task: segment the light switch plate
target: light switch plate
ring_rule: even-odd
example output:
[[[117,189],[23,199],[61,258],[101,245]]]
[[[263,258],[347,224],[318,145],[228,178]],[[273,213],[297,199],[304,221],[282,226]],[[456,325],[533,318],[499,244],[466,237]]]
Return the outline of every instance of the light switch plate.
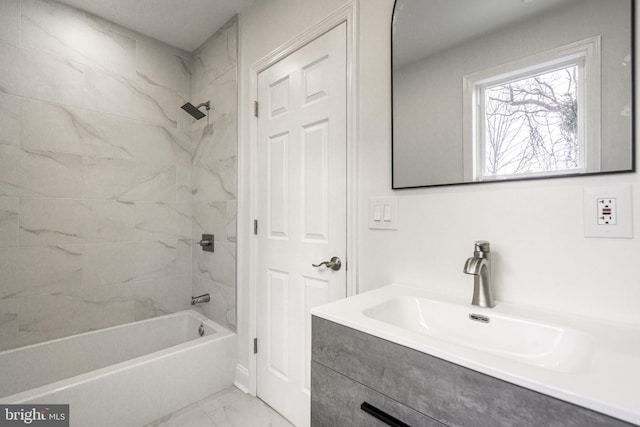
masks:
[[[369,200],[369,229],[382,229],[393,230],[398,229],[398,197],[371,197]]]
[[[632,208],[632,188],[630,184],[618,184],[598,187],[584,187],[584,237],[619,238],[633,238],[632,221],[633,221]],[[608,210],[603,206],[613,207],[613,211]],[[614,216],[606,215],[610,213],[614,214]]]

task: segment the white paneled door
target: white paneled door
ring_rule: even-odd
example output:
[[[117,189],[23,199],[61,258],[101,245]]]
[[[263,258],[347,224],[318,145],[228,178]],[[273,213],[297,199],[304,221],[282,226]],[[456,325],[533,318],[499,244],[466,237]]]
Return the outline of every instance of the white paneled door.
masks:
[[[278,62],[258,75],[259,116],[258,121],[258,216],[259,222],[256,285],[258,349],[257,360],[257,395],[298,427],[310,424],[310,393],[311,307],[345,297],[346,293],[346,89],[346,24],[341,24]],[[325,264],[318,267],[311,266],[334,258],[341,258],[341,268]]]

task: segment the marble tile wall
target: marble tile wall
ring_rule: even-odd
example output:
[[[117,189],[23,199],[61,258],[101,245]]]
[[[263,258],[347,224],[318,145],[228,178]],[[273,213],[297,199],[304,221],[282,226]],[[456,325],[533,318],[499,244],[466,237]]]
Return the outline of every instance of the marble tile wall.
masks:
[[[0,350],[47,340],[188,308],[193,288],[210,290],[212,280],[221,281],[224,291],[215,292],[214,301],[226,314],[235,303],[235,279],[212,270],[227,262],[235,266],[235,234],[225,222],[235,211],[234,155],[219,155],[209,146],[219,142],[230,145],[228,134],[236,131],[218,93],[214,105],[219,131],[206,126],[197,147],[190,134],[196,125],[178,107],[191,97],[192,55],[52,0],[1,0],[0,5],[0,197]],[[214,76],[235,68],[235,53],[221,52],[223,60],[213,59],[218,51],[212,47],[197,70],[213,80],[202,80],[197,98],[211,96],[214,85],[225,86],[229,94],[231,83]],[[192,263],[192,214],[204,215],[196,222],[208,228],[212,220],[222,240],[215,262],[198,256]],[[198,186],[191,186],[196,148],[200,154],[196,163]],[[196,282],[192,286],[192,264],[200,265]],[[192,207],[192,192],[201,195]],[[227,314],[230,323],[235,325],[235,315]]]
[[[192,196],[193,240],[199,240],[202,233],[215,234],[215,253],[194,249],[192,275],[194,294],[211,293],[211,302],[198,307],[204,314],[232,330],[236,330],[236,252],[237,146],[238,139],[237,132],[238,91],[237,86],[237,21],[235,17],[219,30],[194,53],[191,64],[192,76],[192,103],[211,101],[211,109],[207,118],[192,122],[192,140],[195,145],[191,170]]]

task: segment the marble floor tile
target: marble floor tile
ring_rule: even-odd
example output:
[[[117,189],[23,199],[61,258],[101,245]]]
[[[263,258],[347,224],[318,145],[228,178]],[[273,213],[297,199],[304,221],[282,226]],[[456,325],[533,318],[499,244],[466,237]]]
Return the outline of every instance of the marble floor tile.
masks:
[[[233,386],[206,398],[187,407],[166,416],[149,424],[145,427],[267,427],[294,427],[288,421],[258,398],[245,394]]]
[[[198,404],[194,404],[173,413],[145,426],[148,427],[203,427],[216,426],[213,422],[202,408]]]

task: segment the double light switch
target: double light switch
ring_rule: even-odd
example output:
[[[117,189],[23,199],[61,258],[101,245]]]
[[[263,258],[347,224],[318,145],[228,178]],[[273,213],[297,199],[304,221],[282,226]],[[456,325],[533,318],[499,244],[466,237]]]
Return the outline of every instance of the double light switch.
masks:
[[[369,229],[398,229],[398,197],[373,197],[369,199]]]

